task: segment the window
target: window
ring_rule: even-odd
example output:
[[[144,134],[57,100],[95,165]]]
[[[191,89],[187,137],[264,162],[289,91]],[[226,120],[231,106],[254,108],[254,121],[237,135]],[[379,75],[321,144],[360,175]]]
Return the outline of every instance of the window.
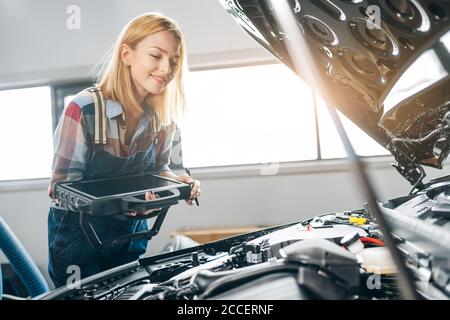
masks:
[[[51,104],[51,94],[49,86],[0,91],[0,117],[2,121],[0,128],[0,145],[2,156],[0,162],[0,180],[26,179],[47,177],[50,175],[52,156],[52,127]]]
[[[199,167],[306,160],[317,159],[317,153],[314,114],[311,89],[286,67],[279,64],[192,72],[187,75],[186,90],[188,109],[182,128],[183,164],[188,167]]]
[[[346,157],[346,153],[322,99],[318,96],[317,107],[319,138],[316,133],[312,95],[310,88],[284,65],[283,64],[192,72],[188,75],[186,85],[188,104],[188,112],[182,129],[184,166],[195,167],[309,160],[320,158],[328,159]],[[390,153],[344,116],[339,114],[357,154],[362,156],[385,155]],[[318,138],[320,145],[320,156],[317,149]]]
[[[342,158],[347,156],[343,145],[326,106],[325,102],[318,96],[317,102],[319,129],[319,138],[321,149],[321,156],[323,159]],[[391,154],[387,150],[341,113],[338,111],[339,117],[356,153],[360,156],[371,156],[386,155]]]

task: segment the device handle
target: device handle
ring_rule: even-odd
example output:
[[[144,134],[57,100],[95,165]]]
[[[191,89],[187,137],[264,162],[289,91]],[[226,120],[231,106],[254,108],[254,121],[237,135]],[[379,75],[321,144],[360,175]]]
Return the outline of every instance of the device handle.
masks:
[[[165,190],[169,195],[151,200],[146,200],[140,199],[135,196],[126,196],[121,199],[121,207],[123,211],[132,211],[143,210],[141,211],[152,209],[168,207],[178,204],[180,194],[178,190]]]

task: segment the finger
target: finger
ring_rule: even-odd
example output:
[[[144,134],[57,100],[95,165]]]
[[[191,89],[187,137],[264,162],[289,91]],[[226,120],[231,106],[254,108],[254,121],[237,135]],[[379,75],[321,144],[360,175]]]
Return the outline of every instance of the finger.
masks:
[[[156,195],[153,191],[149,191],[145,193],[145,200],[153,200],[159,197],[160,196]]]
[[[189,184],[194,183],[194,179],[188,175],[184,174],[180,176],[179,176],[178,180],[180,180],[181,181]]]
[[[200,184],[196,179],[195,182],[192,188],[191,192],[191,196],[195,195],[198,191],[199,193],[200,188]]]
[[[194,194],[191,194],[191,198],[194,198],[192,199],[198,198],[201,194],[201,190],[200,188],[196,190]]]
[[[159,198],[159,195],[155,193],[152,191],[151,190],[151,194],[152,200]]]
[[[194,200],[200,196],[200,193],[195,193],[197,194],[191,195],[191,198],[190,196],[189,200]]]
[[[156,208],[158,209],[151,209],[143,211],[137,212],[132,213],[134,214],[129,214],[129,216],[146,216],[155,211],[158,211],[162,209],[160,208]]]
[[[150,213],[162,210],[162,208],[158,208],[154,209],[151,209],[147,210],[140,214],[140,215],[145,216],[150,214]]]

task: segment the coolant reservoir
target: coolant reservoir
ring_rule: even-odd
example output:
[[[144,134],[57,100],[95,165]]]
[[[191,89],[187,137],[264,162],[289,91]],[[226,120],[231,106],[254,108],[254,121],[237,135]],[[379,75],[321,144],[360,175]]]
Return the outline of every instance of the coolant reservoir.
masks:
[[[389,250],[385,247],[375,247],[371,248],[366,248],[361,251],[357,254],[358,259],[361,261],[361,265],[367,272],[376,274],[387,275],[395,274],[397,271],[395,264],[391,257]]]

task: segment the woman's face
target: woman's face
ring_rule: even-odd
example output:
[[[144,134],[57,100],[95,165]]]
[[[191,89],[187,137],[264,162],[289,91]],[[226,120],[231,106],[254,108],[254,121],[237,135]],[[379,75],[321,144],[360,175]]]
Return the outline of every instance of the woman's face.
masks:
[[[159,95],[173,78],[177,70],[179,59],[179,47],[178,42],[174,34],[168,31],[161,31],[148,36],[138,43],[133,50],[127,44],[122,45],[122,55],[121,53],[122,62],[130,67],[131,75],[136,90],[137,98],[140,103],[148,93],[155,95]]]

